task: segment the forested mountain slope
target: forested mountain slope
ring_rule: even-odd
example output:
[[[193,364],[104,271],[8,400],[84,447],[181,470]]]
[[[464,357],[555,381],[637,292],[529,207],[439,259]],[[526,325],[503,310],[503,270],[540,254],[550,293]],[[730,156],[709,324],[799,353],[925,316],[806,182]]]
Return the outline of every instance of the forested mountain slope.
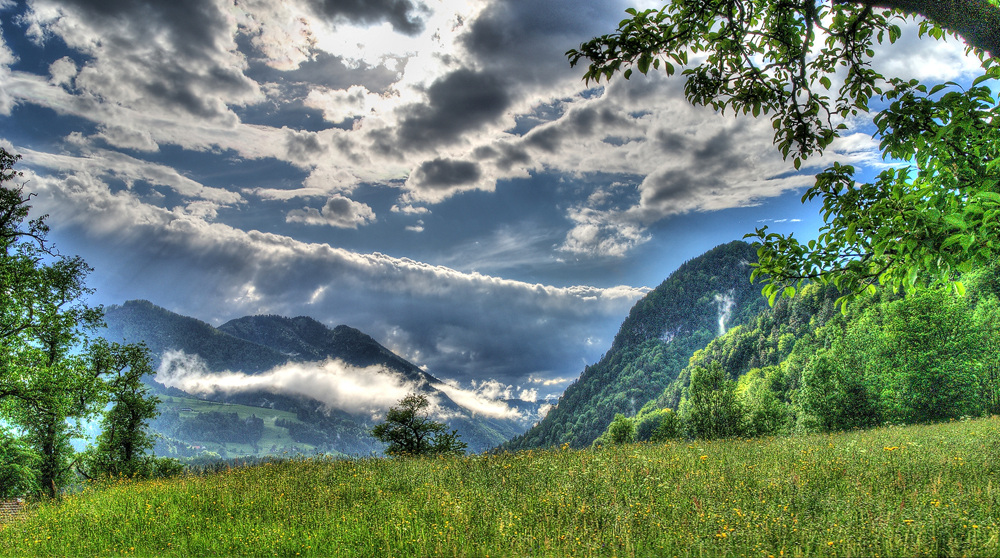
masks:
[[[603,432],[618,412],[632,415],[648,401],[658,396],[688,363],[691,355],[725,330],[750,320],[767,306],[759,287],[750,283],[751,263],[757,260],[752,246],[744,242],[736,241],[718,247],[681,265],[669,278],[634,305],[615,338],[611,348],[598,363],[586,367],[579,379],[566,390],[558,403],[541,422],[524,434],[507,442],[501,448],[511,450],[552,446],[567,443],[574,447],[588,446]]]
[[[779,299],[776,304],[743,326],[735,327],[696,352],[679,375],[635,416],[619,416],[601,439],[602,443],[682,437],[708,438],[834,431],[871,427],[889,423],[921,423],[1000,413],[1000,263],[963,275],[964,296],[944,287],[904,295],[882,292],[856,299],[843,313],[835,305],[840,293],[831,286],[807,285],[792,299]]]
[[[290,357],[279,350],[253,341],[239,338],[197,319],[177,314],[144,300],[132,300],[119,305],[105,307],[106,330],[101,335],[110,341],[144,342],[151,351],[154,370],[158,367],[163,354],[170,350],[183,350],[188,353],[199,355],[209,369],[216,371],[231,370],[257,374],[289,361]]]

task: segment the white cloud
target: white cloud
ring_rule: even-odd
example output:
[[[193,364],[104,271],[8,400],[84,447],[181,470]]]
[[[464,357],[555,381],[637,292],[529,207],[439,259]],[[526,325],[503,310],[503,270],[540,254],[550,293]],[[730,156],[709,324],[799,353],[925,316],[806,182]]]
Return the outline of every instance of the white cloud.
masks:
[[[525,419],[525,414],[499,399],[508,399],[512,397],[501,397],[505,394],[491,389],[493,384],[502,386],[499,381],[491,380],[486,383],[492,384],[485,389],[465,390],[446,383],[433,385],[445,394],[454,402],[473,413],[496,419]]]
[[[60,155],[21,148],[17,151],[23,155],[26,163],[43,167],[63,173],[86,173],[95,177],[112,177],[122,180],[130,185],[137,181],[144,181],[156,186],[166,186],[185,198],[199,199],[224,205],[237,204],[244,200],[239,193],[219,188],[209,187],[182,175],[174,168],[164,165],[144,161],[118,152],[101,149],[85,150],[83,156]],[[72,141],[82,141],[78,136]]]
[[[311,363],[289,363],[260,374],[248,374],[240,372],[210,372],[203,361],[196,355],[188,355],[180,351],[168,351],[162,355],[161,365],[154,379],[169,387],[174,387],[193,394],[208,394],[218,392],[229,394],[250,391],[258,391],[310,398],[322,402],[327,408],[341,410],[353,414],[383,415],[386,410],[408,394],[417,390],[418,385],[403,381],[400,376],[377,366],[362,368],[353,367],[339,360]]]
[[[6,44],[2,33],[0,33],[0,115],[9,115],[14,105],[15,101],[13,97],[7,90],[6,84],[10,82],[11,76],[10,66],[17,62],[18,59]],[[1,5],[0,8],[6,7]]]
[[[161,363],[154,380],[196,395],[227,394],[258,391],[307,398],[321,402],[327,409],[380,417],[408,394],[422,392],[428,387],[438,390],[469,414],[496,419],[530,422],[540,418],[510,405],[504,400],[512,399],[513,388],[493,380],[484,381],[470,390],[461,388],[454,382],[423,384],[405,380],[398,374],[379,366],[359,368],[335,359],[318,362],[290,362],[259,374],[249,374],[238,371],[211,372],[199,355],[190,355],[178,350],[170,350],[161,355]],[[453,407],[446,407],[440,397],[431,392],[428,398],[432,415],[441,420],[460,416]],[[521,390],[525,400],[532,402],[538,398],[536,390]]]
[[[327,225],[342,228],[355,228],[375,221],[375,212],[367,205],[339,195],[335,195],[329,199],[321,210],[308,207],[298,210],[289,211],[286,216],[286,221],[290,223],[302,223],[312,225]]]

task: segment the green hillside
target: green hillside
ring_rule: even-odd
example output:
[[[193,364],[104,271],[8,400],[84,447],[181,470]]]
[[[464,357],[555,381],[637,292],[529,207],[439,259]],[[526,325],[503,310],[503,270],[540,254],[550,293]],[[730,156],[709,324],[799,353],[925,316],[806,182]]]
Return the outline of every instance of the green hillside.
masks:
[[[273,454],[310,454],[320,450],[317,446],[296,440],[288,427],[292,425],[292,430],[306,426],[294,412],[198,399],[187,397],[161,396],[159,408],[161,414],[151,425],[161,436],[155,448],[156,455],[179,458],[228,459],[247,457],[260,457]],[[240,425],[235,429],[228,424],[225,432],[212,432],[211,425],[201,417],[235,414]],[[254,424],[254,419],[259,419],[259,425]],[[242,436],[244,441],[235,441]]]
[[[834,303],[840,295],[835,288],[809,284],[792,299],[782,299],[744,326],[735,327],[693,354],[689,363],[668,386],[635,417],[621,416],[616,427],[618,434],[607,433],[601,440],[627,439],[630,425],[639,440],[679,436],[702,438],[786,434],[867,428],[887,423],[925,423],[1000,413],[1000,266],[996,265],[963,276],[964,296],[947,289],[921,291],[907,296],[885,293],[859,298],[842,313]],[[658,433],[661,422],[673,423]]]
[[[750,320],[766,306],[759,287],[749,283],[750,263],[757,260],[753,246],[738,240],[716,248],[683,264],[669,278],[634,305],[615,338],[611,348],[598,363],[586,367],[578,380],[567,388],[558,403],[538,425],[501,447],[510,450],[547,447],[569,443],[571,447],[584,447],[593,442],[607,427],[618,412],[633,415],[648,401],[658,396],[677,376],[688,363],[690,356],[720,334],[720,330],[735,327]]]

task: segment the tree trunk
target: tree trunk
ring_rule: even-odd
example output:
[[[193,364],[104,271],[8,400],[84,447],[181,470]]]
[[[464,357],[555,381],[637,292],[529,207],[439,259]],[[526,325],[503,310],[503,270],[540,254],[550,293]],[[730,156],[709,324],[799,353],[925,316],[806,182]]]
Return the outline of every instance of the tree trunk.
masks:
[[[898,9],[910,15],[919,15],[938,24],[945,29],[961,37],[968,45],[985,51],[993,57],[1000,57],[1000,7],[989,0],[833,0],[834,3],[864,5],[881,8]]]

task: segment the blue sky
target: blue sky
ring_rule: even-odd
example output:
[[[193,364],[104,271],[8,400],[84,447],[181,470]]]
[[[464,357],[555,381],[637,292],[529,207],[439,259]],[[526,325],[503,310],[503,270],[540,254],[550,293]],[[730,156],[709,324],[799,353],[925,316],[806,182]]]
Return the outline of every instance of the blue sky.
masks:
[[[559,393],[607,348],[632,304],[683,262],[762,225],[809,238],[819,226],[817,211],[798,202],[810,174],[835,159],[862,166],[869,175],[881,165],[869,130],[861,126],[798,174],[773,149],[770,122],[722,115],[685,103],[682,81],[655,74],[588,88],[563,53],[594,36],[612,31],[631,3],[612,0],[31,0],[0,0],[0,145],[20,154],[37,213],[47,213],[57,248],[84,257],[95,269],[89,280],[97,304],[117,304],[137,297],[214,324],[248,314],[310,315],[326,323],[355,326],[430,372],[465,385],[490,380],[543,395]],[[890,73],[937,81],[969,78],[975,67],[959,43],[918,40],[911,24],[900,42],[879,52],[878,63]]]

